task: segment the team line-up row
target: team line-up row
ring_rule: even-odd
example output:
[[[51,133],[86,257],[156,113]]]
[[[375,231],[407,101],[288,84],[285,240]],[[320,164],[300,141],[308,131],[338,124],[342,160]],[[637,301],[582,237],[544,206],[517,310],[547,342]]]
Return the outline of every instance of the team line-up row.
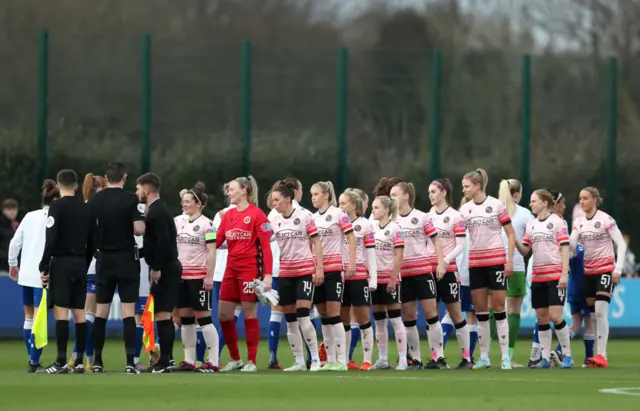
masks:
[[[258,189],[253,177],[239,177],[224,186],[230,205],[211,221],[201,213],[207,202],[203,184],[181,192],[183,215],[174,218],[182,279],[177,289],[174,322],[181,323],[185,360],[175,367],[164,364],[151,368],[155,372],[182,371],[218,372],[220,351],[226,342],[231,360],[221,371],[255,371],[259,332],[256,315],[257,298],[252,282],[261,277],[265,292],[272,288],[279,292],[279,305],[273,307],[269,329],[270,368],[278,368],[277,347],[281,317],[286,319],[287,335],[296,363],[284,371],[340,371],[356,368],[363,370],[389,369],[387,321],[393,326],[399,357],[396,369],[422,368],[417,318],[418,302],[425,315],[431,358],[424,368],[449,369],[444,357],[445,336],[455,333],[461,349],[460,369],[490,368],[490,307],[500,343],[502,369],[511,369],[520,308],[527,283],[523,256],[534,253],[530,262],[532,304],[537,314],[537,337],[529,366],[548,369],[553,359],[562,369],[573,366],[570,339],[573,334],[561,316],[567,296],[572,306],[574,331],[586,322],[585,339],[591,342],[585,353],[586,366],[607,367],[607,313],[613,286],[619,279],[626,246],[613,219],[597,208],[600,199],[596,188],[584,188],[580,193],[580,206],[585,214],[574,221],[570,237],[563,216],[565,205],[562,193],[537,189],[530,197],[531,212],[517,204],[521,198],[521,185],[515,180],[501,181],[499,200],[484,193],[489,179],[485,171],[477,168],[462,179],[463,204],[457,211],[451,203],[452,186],[448,179],[436,179],[427,187],[432,209],[427,213],[414,209],[416,193],[413,185],[396,178],[383,178],[375,188],[370,218],[364,218],[370,202],[363,190],[348,189],[337,197],[330,182],[318,182],[311,187],[311,201],[318,212],[312,213],[298,205],[303,194],[301,181],[291,177],[277,182],[267,196],[271,212],[268,217],[257,207]],[[142,177],[138,180],[137,197],[149,207],[157,198],[160,183]],[[248,356],[246,365],[240,358],[235,320],[240,310],[244,315]],[[356,366],[346,348],[355,345],[351,334],[361,334],[365,362]],[[211,322],[211,292],[214,285],[218,294],[221,336]],[[320,347],[311,317],[314,304],[321,321],[323,341]],[[92,184],[85,197],[109,185],[91,175]],[[551,350],[552,322],[559,341],[558,350]],[[447,315],[439,322],[438,301],[446,305]],[[375,365],[372,360],[374,332],[379,356]],[[473,360],[476,335],[480,346],[480,358]],[[209,350],[208,361],[197,344],[200,339]],[[598,334],[597,355],[593,354],[593,340],[587,336]],[[303,350],[306,345],[309,358],[306,364]],[[376,326],[372,327],[371,312]]]

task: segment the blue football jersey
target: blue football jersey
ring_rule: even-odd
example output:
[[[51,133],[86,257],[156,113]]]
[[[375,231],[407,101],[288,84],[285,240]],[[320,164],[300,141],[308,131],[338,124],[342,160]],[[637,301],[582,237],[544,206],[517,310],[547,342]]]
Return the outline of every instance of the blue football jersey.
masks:
[[[576,303],[584,301],[583,281],[584,275],[584,248],[580,243],[576,247],[576,255],[570,261],[570,272],[568,288],[568,301]]]

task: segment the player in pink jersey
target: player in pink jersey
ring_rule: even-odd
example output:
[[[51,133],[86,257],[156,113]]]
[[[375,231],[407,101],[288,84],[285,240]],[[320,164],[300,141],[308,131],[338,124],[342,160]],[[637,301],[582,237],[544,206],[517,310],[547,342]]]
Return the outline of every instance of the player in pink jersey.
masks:
[[[452,187],[450,181],[444,178],[440,178],[431,182],[429,189],[429,196],[432,208],[428,214],[436,228],[445,257],[444,261],[447,266],[445,275],[437,281],[437,291],[438,299],[446,304],[447,311],[454,324],[457,339],[461,348],[462,360],[456,369],[472,369],[470,353],[470,336],[467,324],[462,314],[460,299],[460,282],[456,262],[456,258],[464,252],[466,240],[466,226],[459,212],[451,207],[452,201]],[[429,250],[430,259],[434,272],[437,268],[438,262],[434,254],[434,250]],[[429,248],[433,247],[430,242]]]
[[[488,182],[487,172],[480,168],[465,175],[462,184],[465,203],[460,207],[460,213],[465,220],[470,236],[469,257],[470,284],[478,322],[481,357],[475,364],[474,369],[490,368],[490,332],[488,298],[491,289],[491,298],[502,356],[502,369],[512,369],[509,353],[509,328],[505,310],[506,288],[506,280],[513,272],[513,262],[515,246],[515,233],[505,205],[497,199],[485,193]],[[508,240],[508,248],[506,254],[502,237],[503,228]]]
[[[626,244],[614,219],[604,212],[598,209],[600,198],[598,190],[592,187],[587,187],[580,191],[580,206],[585,214],[574,221],[570,239],[571,247],[574,251],[578,243],[584,245],[584,292],[596,332],[597,356],[587,359],[592,366],[604,368],[608,367],[607,346],[609,330],[608,317],[609,306],[614,286],[619,282],[626,253]],[[613,242],[617,246],[614,254]]]
[[[324,281],[324,274],[322,262],[322,246],[312,214],[307,210],[301,207],[294,207],[292,203],[294,196],[295,184],[283,182],[272,191],[273,207],[279,214],[272,217],[271,222],[280,250],[280,261],[279,284],[280,304],[283,308],[287,325],[287,335],[297,363],[283,371],[307,371],[303,351],[304,343],[297,332],[299,328],[310,351],[312,359],[310,371],[320,371],[321,367],[318,352],[317,334],[310,317],[310,310],[312,305],[314,286],[321,285]],[[309,246],[310,242],[315,250],[315,262],[314,255]]]
[[[176,220],[177,241],[179,257],[182,268],[182,279],[178,290],[176,307],[178,308],[182,326],[182,340],[185,352],[184,361],[172,370],[182,371],[219,372],[219,338],[211,316],[211,307],[214,271],[216,258],[216,230],[213,226],[212,221],[202,214],[202,210],[206,206],[207,198],[204,183],[198,182],[194,187],[186,192],[182,199],[183,210],[187,219]],[[208,362],[204,363],[201,367],[195,368],[197,339],[196,332],[196,322],[201,328],[203,339],[209,351]]]
[[[415,200],[415,190],[413,184],[404,182],[396,185],[391,191],[391,195],[398,203],[399,216],[396,220],[405,238],[405,243],[403,264],[401,268],[401,292],[402,312],[407,335],[408,348],[413,359],[411,368],[422,369],[419,334],[416,325],[418,311],[416,301],[420,302],[424,312],[428,329],[427,334],[434,361],[429,363],[430,368],[448,368],[444,359],[442,326],[439,321],[437,302],[437,289],[427,245],[430,238],[437,258],[436,279],[442,278],[447,270],[444,261],[444,254],[436,230],[427,214],[414,208]]]
[[[229,183],[228,192],[229,201],[238,207],[229,210],[224,214],[217,233],[216,244],[218,248],[226,241],[228,249],[227,266],[222,280],[218,313],[223,336],[229,349],[230,361],[222,371],[232,371],[240,369],[244,372],[257,372],[256,362],[260,331],[257,315],[257,298],[251,284],[256,278],[262,278],[266,291],[271,289],[273,265],[270,243],[272,231],[266,215],[258,207],[258,188],[254,178],[249,177],[238,177]],[[248,353],[248,362],[244,367],[238,349],[238,337],[234,317],[236,306],[242,305],[246,335],[246,342]]]
[[[536,312],[539,339],[542,350],[542,359],[531,368],[551,368],[550,357],[551,352],[552,336],[550,321],[554,323],[558,340],[561,344],[564,355],[561,368],[570,368],[573,364],[571,353],[569,328],[563,318],[563,311],[568,283],[569,263],[570,256],[569,245],[569,239],[563,219],[550,211],[554,203],[552,194],[547,190],[536,190],[531,196],[530,203],[531,211],[536,215],[535,219],[528,222],[522,243],[516,242],[517,250],[525,257],[533,250],[533,262],[531,292],[531,303]]]
[[[391,369],[388,359],[388,337],[387,316],[394,330],[399,358],[397,370],[402,371],[408,368],[406,355],[407,351],[406,332],[401,316],[401,306],[399,297],[400,291],[399,280],[404,251],[404,237],[400,228],[395,221],[398,213],[397,202],[387,196],[375,197],[372,206],[372,216],[377,223],[374,224],[378,281],[378,287],[372,294],[372,309],[376,327],[376,340],[378,347],[379,359],[372,369]]]
[[[360,369],[353,359],[353,354],[355,351],[361,338],[361,331],[355,315],[355,310],[352,306],[351,311],[351,321],[350,328],[344,331],[350,333],[349,348],[349,356],[348,369],[352,370],[356,370]],[[368,208],[369,198],[364,190],[357,188],[348,188],[345,190],[350,190],[358,194],[362,201],[362,216],[365,216]],[[370,221],[373,225],[373,220],[369,218]]]
[[[342,249],[345,245],[345,239],[349,250],[350,259],[346,267],[346,276],[350,277],[354,275],[356,270],[356,242],[352,225],[347,216],[343,211],[336,207],[337,203],[333,184],[329,181],[315,183],[311,188],[312,204],[319,210],[314,214],[314,218],[322,244],[323,252],[323,264],[325,272],[325,280],[323,284],[316,287],[314,294],[314,301],[321,315],[322,330],[327,357],[327,362],[321,370],[336,371],[347,371],[346,334],[340,316],[343,286],[342,273]]]
[[[351,327],[352,307],[354,316],[362,333],[364,360],[360,369],[367,371],[372,369],[373,333],[370,315],[370,293],[377,288],[377,265],[375,251],[375,242],[373,228],[369,220],[363,218],[363,200],[354,190],[346,190],[339,198],[339,206],[348,216],[353,228],[356,241],[356,269],[353,275],[348,266],[351,260],[350,250],[345,246],[343,250],[343,269],[345,273],[341,317],[346,332]],[[350,332],[347,336],[347,341],[350,345]]]

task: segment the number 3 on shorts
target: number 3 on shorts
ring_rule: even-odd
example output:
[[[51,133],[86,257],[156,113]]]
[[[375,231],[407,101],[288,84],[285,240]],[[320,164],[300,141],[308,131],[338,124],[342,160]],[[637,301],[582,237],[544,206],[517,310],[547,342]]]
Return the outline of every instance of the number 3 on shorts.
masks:
[[[207,292],[204,290],[200,290],[199,293],[199,301],[202,307],[203,306],[204,308],[205,304],[209,311],[211,311],[211,300],[207,298]]]

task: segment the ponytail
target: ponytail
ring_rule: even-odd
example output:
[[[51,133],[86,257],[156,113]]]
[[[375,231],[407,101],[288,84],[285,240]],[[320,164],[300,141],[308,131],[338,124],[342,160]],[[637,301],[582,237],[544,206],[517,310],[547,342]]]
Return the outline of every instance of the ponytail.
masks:
[[[396,220],[398,213],[398,204],[396,199],[388,196],[379,196],[374,199],[379,201],[382,206],[388,210],[388,215],[391,221]]]
[[[52,202],[60,196],[59,191],[56,186],[56,182],[50,179],[46,179],[43,183],[42,188],[42,194],[41,196],[42,200],[42,204],[46,206],[50,205]]]
[[[506,180],[502,180],[499,186],[499,199],[506,207],[508,211],[509,216],[513,217],[516,208],[516,204],[513,195],[522,191],[522,187],[521,183],[517,180],[513,179],[508,179]]]
[[[415,188],[413,184],[414,183],[406,182],[401,182],[396,185],[396,186],[400,188],[402,190],[404,194],[408,194],[409,198],[408,199],[408,203],[411,208],[414,208],[415,204],[416,195],[415,192]]]
[[[463,180],[467,179],[480,186],[480,191],[485,192],[488,185],[489,179],[487,172],[481,168],[477,168],[477,169],[468,173],[464,175]],[[463,196],[461,203],[461,207],[469,201]]]
[[[334,187],[331,181],[321,181],[316,183],[312,186],[312,190],[315,188],[319,190],[324,194],[328,194],[327,198],[329,205],[337,206],[337,201]]]
[[[249,177],[239,177],[234,180],[239,184],[240,188],[246,189],[246,195],[248,203],[258,206],[258,187],[256,182],[252,175],[247,176]]]
[[[363,201],[362,197],[354,190],[352,189],[348,189],[343,193],[355,207],[355,213],[357,217],[362,217],[363,213]]]
[[[586,187],[581,190],[589,192],[592,197],[596,199],[596,208],[599,210],[603,203],[603,200],[599,193],[598,189],[594,187]]]
[[[453,203],[452,198],[452,185],[449,179],[447,178],[439,178],[434,180],[433,180],[431,184],[436,186],[437,187],[442,191],[446,191],[445,200],[448,206],[452,206]]]
[[[98,188],[102,189],[106,187],[106,180],[100,176],[96,176],[91,173],[86,173],[82,186],[82,192],[84,201],[88,201],[91,196],[97,192]]]
[[[481,191],[485,192],[488,185],[489,180],[487,172],[483,168],[479,168],[474,171],[468,172],[470,173],[465,174],[464,179],[468,179],[473,181],[476,184],[480,185]]]

